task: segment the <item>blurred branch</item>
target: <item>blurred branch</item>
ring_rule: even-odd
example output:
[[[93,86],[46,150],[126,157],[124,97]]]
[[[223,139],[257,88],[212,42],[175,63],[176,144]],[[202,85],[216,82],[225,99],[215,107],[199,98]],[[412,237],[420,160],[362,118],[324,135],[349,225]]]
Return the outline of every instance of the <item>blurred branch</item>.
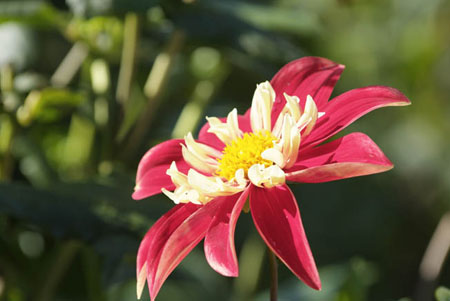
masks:
[[[189,132],[193,132],[204,117],[204,113],[205,109],[230,72],[229,66],[225,61],[220,51],[215,48],[202,46],[196,49],[191,53],[190,62],[192,73],[199,79],[189,100],[184,106],[172,132],[172,138],[183,138]]]
[[[127,102],[130,94],[130,90],[133,74],[136,57],[136,53],[138,41],[139,34],[138,33],[138,18],[137,14],[133,13],[128,13],[125,18],[123,40],[123,47],[120,68],[117,87],[116,93],[116,97],[119,103],[123,104]]]
[[[421,301],[432,300],[434,287],[450,248],[450,212],[447,212],[441,219],[435,230],[426,250],[419,268],[419,282],[416,290],[415,299]]]
[[[157,108],[159,105],[161,96],[167,83],[169,75],[177,54],[181,49],[184,39],[184,34],[180,31],[175,31],[172,36],[165,51],[161,52],[156,58],[144,88],[144,92],[148,99],[146,106],[133,131],[123,152],[123,156],[127,158],[133,158],[135,153],[138,149],[150,126]]]
[[[0,156],[1,160],[0,165],[0,180],[9,180],[13,170],[13,158],[11,154],[11,146],[13,139],[15,128],[15,126],[11,118],[8,114],[0,114]]]
[[[184,34],[178,30],[173,33],[171,38],[165,51],[161,52],[156,58],[153,66],[150,72],[147,80],[144,87],[144,91],[145,95],[149,98],[149,104],[156,103],[166,83],[168,78],[169,72],[172,66],[176,55],[179,51],[182,45],[184,38]]]
[[[193,94],[190,101],[184,106],[172,132],[172,138],[183,138],[188,132],[192,132],[194,130],[201,119],[202,118],[204,109],[212,97],[216,88],[213,82],[208,80],[204,80],[199,82],[195,87]]]
[[[193,64],[198,77],[204,78],[197,83],[188,103],[184,106],[172,132],[172,138],[182,138],[189,132],[193,132],[204,117],[204,112],[206,107],[213,97],[215,93],[220,87],[229,73],[228,65],[224,63],[222,57],[218,51],[214,49],[208,49],[203,46],[203,51],[201,48],[194,51],[193,55],[195,63]]]
[[[50,81],[54,86],[63,87],[67,86],[76,74],[83,62],[86,58],[89,52],[88,46],[81,42],[76,42],[72,47],[55,72],[52,76]]]
[[[7,114],[0,114],[0,159],[1,157],[0,166],[0,180],[7,180],[9,179],[13,169],[13,159],[11,153],[11,145],[15,129],[15,125],[11,117]],[[0,67],[0,86],[2,105],[5,106],[5,103],[8,98],[12,97],[12,93],[14,88],[14,72],[12,66],[8,64],[6,64]]]
[[[56,290],[65,273],[70,266],[71,263],[81,246],[80,242],[74,241],[68,241],[63,244],[57,257],[49,271],[46,273],[47,277],[45,279],[40,291],[36,295],[36,301],[45,301],[52,300]]]
[[[0,88],[2,93],[12,92],[13,88],[13,69],[11,65],[7,64],[4,65],[0,67]]]

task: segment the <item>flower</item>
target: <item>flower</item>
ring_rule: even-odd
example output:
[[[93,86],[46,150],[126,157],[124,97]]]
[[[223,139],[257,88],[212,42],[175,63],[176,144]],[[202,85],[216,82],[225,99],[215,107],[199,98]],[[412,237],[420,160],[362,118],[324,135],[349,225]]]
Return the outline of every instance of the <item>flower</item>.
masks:
[[[226,276],[238,276],[238,264],[234,244],[234,234],[237,218],[247,203],[259,234],[276,256],[301,280],[314,289],[321,289],[320,278],[302,224],[296,199],[285,182],[318,183],[388,171],[394,166],[374,142],[363,133],[352,133],[330,142],[324,142],[361,116],[379,107],[409,105],[410,101],[396,89],[380,86],[373,86],[351,90],[328,101],[333,88],[343,70],[344,66],[323,58],[305,57],[285,65],[270,81],[258,85],[254,94],[251,108],[243,115],[238,115],[236,109],[232,110],[226,118],[207,117],[207,122],[200,131],[198,141],[189,133],[185,138],[166,141],[150,149],[143,157],[138,168],[133,199],[141,199],[162,192],[177,204],[151,227],[141,242],[137,258],[137,294],[139,299],[147,280],[151,299],[154,300],[164,281],[185,256],[203,239],[205,255],[210,266],[219,273]]]

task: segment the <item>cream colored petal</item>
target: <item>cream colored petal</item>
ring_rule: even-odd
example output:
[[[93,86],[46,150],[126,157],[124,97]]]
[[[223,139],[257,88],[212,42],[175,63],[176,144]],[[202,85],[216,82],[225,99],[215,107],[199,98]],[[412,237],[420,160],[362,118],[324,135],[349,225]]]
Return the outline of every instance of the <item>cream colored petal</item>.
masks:
[[[300,118],[301,114],[301,109],[299,103],[300,101],[298,97],[296,96],[289,96],[288,94],[284,93],[284,96],[286,100],[286,103],[285,107],[287,112],[291,115],[294,120],[298,120]]]
[[[188,173],[188,182],[194,189],[198,189],[206,194],[212,194],[220,190],[220,188],[216,182],[214,177],[207,177],[192,169],[190,169]]]
[[[223,155],[221,152],[211,147],[201,143],[197,142],[196,142],[191,133],[190,131],[185,137],[185,142],[186,146],[191,152],[196,154],[199,157],[206,158],[210,157],[219,158]]]
[[[281,136],[282,129],[285,116],[289,114],[283,110],[278,117],[273,129],[272,130],[272,135],[278,138],[282,137]]]
[[[267,131],[271,131],[271,112],[273,104],[275,100],[275,92],[272,87],[268,81],[258,84],[253,97],[250,115],[252,131],[254,132]]]
[[[171,164],[170,168],[166,171],[166,174],[170,176],[173,183],[177,186],[183,185],[187,183],[187,176],[179,171],[177,168],[175,161],[174,160]]]
[[[270,148],[268,149],[267,149],[261,153],[261,157],[264,159],[271,161],[280,167],[283,168],[285,164],[285,160],[283,154],[278,150],[274,148]]]
[[[287,157],[285,166],[284,167],[285,169],[293,166],[297,159],[298,155],[299,148],[301,140],[301,136],[300,133],[296,127],[292,127],[290,133],[290,138],[289,153]]]
[[[268,180],[264,183],[264,187],[269,188],[279,185],[281,185],[285,183],[285,174],[283,170],[277,166],[276,165],[272,165],[265,169],[263,175],[265,179],[267,179]]]
[[[314,126],[318,117],[318,111],[316,105],[314,101],[310,95],[307,95],[307,100],[305,104],[305,108],[304,112],[301,117],[297,123],[297,126],[301,132],[304,128],[305,129],[303,133],[302,132],[302,136],[305,136],[309,134]]]
[[[188,150],[186,146],[182,144],[182,153],[184,160],[190,164],[193,167],[203,172],[213,174],[217,169],[217,161],[211,158],[209,158],[205,160],[204,158],[200,158],[195,154]]]
[[[242,137],[243,133],[239,128],[237,111],[238,110],[234,109],[228,114],[226,123],[221,122],[218,118],[214,117],[207,117],[208,122],[210,126],[207,132],[213,133],[223,142],[226,144],[229,144],[235,139]],[[221,157],[221,153],[215,156],[217,157]]]
[[[210,127],[207,131],[208,133],[212,133],[216,135],[218,139],[219,139],[225,144],[229,144],[233,140],[229,133],[229,129],[227,125],[227,123],[222,123],[218,118],[214,117],[206,117],[207,120],[210,126]]]
[[[247,181],[245,177],[245,173],[244,169],[240,168],[235,172],[235,176],[234,178],[235,182],[237,182],[239,186],[245,187],[247,185]]]
[[[161,190],[163,194],[167,196],[170,199],[176,204],[179,204],[179,199],[175,193],[167,190],[168,189],[162,188]]]
[[[248,177],[251,183],[255,185],[255,186],[262,187],[263,178],[263,174],[265,166],[261,164],[255,164],[250,167],[248,171]]]
[[[188,203],[190,202],[195,204],[200,205],[205,202],[205,196],[200,194],[197,190],[193,189],[188,185],[183,185],[181,186],[176,188],[174,192],[171,192],[163,188],[162,191],[165,195],[171,199],[175,204],[184,203]]]
[[[285,115],[289,115],[296,123],[301,117],[302,113],[301,114],[301,109],[299,103],[300,102],[298,97],[296,96],[290,96],[284,92],[284,96],[286,100],[286,103],[284,107],[280,113],[278,117],[274,127],[272,131],[272,133],[274,136],[279,138],[281,134],[283,124],[285,116]]]
[[[146,282],[147,276],[147,262],[145,262],[141,269],[137,278],[136,293],[137,291],[137,299],[140,299],[142,295],[143,290]]]
[[[249,168],[248,173],[249,180],[256,186],[261,187],[270,188],[275,186],[280,185],[285,183],[285,175],[282,169],[276,165],[273,165],[266,168],[263,164],[256,164]]]
[[[229,133],[229,135],[232,139],[233,140],[242,137],[243,133],[239,128],[238,122],[238,118],[237,109],[235,108],[228,114],[227,119],[227,125]]]
[[[305,130],[303,134],[303,135],[307,135],[310,133],[314,126],[318,117],[318,110],[315,103],[313,99],[309,94],[307,97],[307,100],[305,106],[305,115],[306,113],[310,116],[311,120]]]
[[[290,115],[286,114],[283,122],[282,133],[281,131],[282,151],[283,155],[286,159],[289,156],[290,152],[290,137],[291,129],[293,126],[293,121]]]
[[[242,191],[243,188],[238,186],[234,186],[228,183],[223,182],[219,177],[208,177],[203,175],[192,169],[188,173],[188,182],[193,188],[197,190],[201,193],[207,196],[212,197],[220,196],[229,195]]]

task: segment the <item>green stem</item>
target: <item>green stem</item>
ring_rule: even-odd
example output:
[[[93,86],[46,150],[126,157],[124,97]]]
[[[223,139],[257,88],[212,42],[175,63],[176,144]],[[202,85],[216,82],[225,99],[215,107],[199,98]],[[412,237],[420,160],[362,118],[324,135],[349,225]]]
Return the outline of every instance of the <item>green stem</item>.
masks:
[[[180,31],[175,31],[172,36],[165,50],[158,55],[154,63],[144,88],[144,94],[149,98],[146,106],[136,124],[134,129],[131,133],[127,143],[123,148],[122,155],[126,161],[134,158],[135,154],[148,132],[156,110],[160,103],[161,97],[168,81],[170,73],[176,57],[182,47],[184,39],[184,34]]]
[[[278,283],[278,279],[277,262],[276,258],[273,252],[268,248],[269,269],[270,271],[270,301],[277,301]]]
[[[116,97],[119,102],[124,105],[128,100],[130,95],[130,91],[132,82],[134,69],[136,58],[136,54],[138,46],[139,34],[139,22],[138,15],[134,13],[129,13],[125,16],[124,31],[123,48],[120,67],[117,88],[116,93]]]

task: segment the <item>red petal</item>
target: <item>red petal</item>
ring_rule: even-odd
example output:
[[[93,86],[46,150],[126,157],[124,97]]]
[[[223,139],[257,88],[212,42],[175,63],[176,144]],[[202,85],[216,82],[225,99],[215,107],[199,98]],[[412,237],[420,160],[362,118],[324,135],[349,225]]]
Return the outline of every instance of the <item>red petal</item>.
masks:
[[[276,100],[272,112],[272,121],[273,125],[286,102],[283,94],[294,95],[299,97],[301,107],[304,107],[307,95],[311,95],[320,111],[326,104],[336,83],[345,67],[330,60],[318,57],[303,57],[303,58],[293,61],[282,67],[270,82],[276,93]]]
[[[390,106],[402,106],[410,104],[410,100],[399,91],[390,87],[378,86],[373,86],[351,90],[338,96],[331,100],[323,109],[325,115],[319,118],[311,134],[304,139],[301,147],[305,147],[309,145],[316,145],[324,141],[340,131],[360,117],[373,110],[381,107]]]
[[[152,262],[147,266],[149,270],[148,281],[151,299],[154,300],[164,282],[170,274],[175,268],[187,255],[204,237],[211,224],[215,213],[224,198],[218,198],[203,206],[194,205],[197,210],[187,217],[180,224],[177,219],[175,225],[168,225],[166,231],[160,233],[160,238],[157,240],[162,242],[154,246],[153,250],[149,250],[148,256],[148,260]],[[184,206],[193,205],[187,204]]]
[[[240,196],[237,194],[229,197],[229,198],[217,211],[213,222],[205,237],[204,248],[206,258],[210,266],[217,272],[225,276],[230,276],[234,277],[238,276],[238,264],[234,242],[234,234],[237,220],[248,197],[248,188]]]
[[[299,210],[295,198],[289,188],[285,185],[276,187],[269,189],[260,188],[252,185],[250,189],[250,207],[254,222],[258,231],[268,246],[291,271],[304,282],[311,287],[318,290],[322,289],[318,273],[302,224]]]
[[[173,233],[188,217],[201,208],[202,207],[189,203],[187,204],[180,204],[174,207],[159,219],[149,230],[142,241],[138,250],[137,263],[137,276],[139,277],[140,272],[144,263],[146,263],[148,272],[147,277],[150,292],[152,291],[153,279],[156,272],[155,268],[159,261],[162,249],[165,245],[167,241]]]
[[[307,183],[315,183],[324,182],[359,176],[367,175],[382,172],[391,169],[393,165],[376,144],[366,135],[362,133],[352,133],[341,138],[320,146],[308,150],[300,153],[298,161],[289,169],[285,171],[287,180],[291,181]]]
[[[164,243],[164,240],[160,240],[160,236],[167,232],[166,231],[167,227],[171,225],[176,225],[175,220],[179,220],[179,224],[197,208],[191,205],[186,206],[185,204],[179,204],[173,208],[156,221],[146,234],[142,240],[138,251],[137,258],[137,275],[139,278],[139,274],[143,266],[147,261],[153,259],[148,257],[148,252],[151,247],[155,248],[155,244],[157,244],[159,239],[159,243]],[[166,229],[162,231],[161,229]]]
[[[220,139],[219,140],[215,134],[207,132],[209,128],[210,128],[209,123],[205,123],[200,130],[199,134],[198,141],[206,144],[215,148],[222,151],[225,146],[225,145]],[[246,113],[246,115],[238,115],[238,120],[239,128],[244,132],[251,132],[251,128],[249,115],[248,113],[248,117]],[[223,122],[226,122],[226,117],[222,118],[218,118]]]
[[[175,187],[170,178],[166,173],[167,170],[172,162],[175,161],[179,170],[183,172],[188,172],[189,166],[184,160],[182,156],[180,143],[181,143],[185,140],[175,139],[166,141],[153,147],[144,155],[139,164],[136,179],[136,184],[135,191],[132,196],[136,200],[151,196],[156,194],[161,193],[161,188],[165,188],[172,191]]]

